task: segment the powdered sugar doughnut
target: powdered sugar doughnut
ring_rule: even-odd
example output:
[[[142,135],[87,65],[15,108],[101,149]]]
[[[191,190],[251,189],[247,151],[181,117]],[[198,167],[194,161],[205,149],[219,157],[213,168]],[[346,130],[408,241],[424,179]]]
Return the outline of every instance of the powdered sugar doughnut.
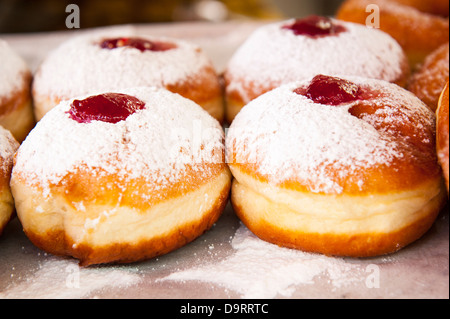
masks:
[[[339,9],[336,15],[338,19],[362,24],[366,24],[368,18],[372,11],[366,9],[371,8],[375,5],[379,8],[379,26],[381,30],[391,35],[402,47],[408,56],[410,62],[410,66],[414,69],[416,65],[422,63],[426,56],[449,41],[448,0],[443,0],[447,2],[447,18],[437,15],[421,11],[418,9],[427,10],[425,7],[431,6],[442,0],[420,1],[410,1],[417,2],[416,5],[411,5],[408,0],[346,0]]]
[[[14,202],[10,188],[10,179],[13,162],[13,157],[19,145],[19,144],[9,131],[0,126],[0,236],[4,228],[11,218],[14,212]]]
[[[114,262],[130,262],[164,254],[188,243],[208,229],[219,217],[226,203],[230,185],[230,173],[224,161],[223,131],[221,125],[199,106],[187,99],[163,89],[141,87],[114,92],[91,95],[63,102],[46,114],[18,150],[12,175],[11,186],[16,203],[17,213],[27,235],[36,246],[51,253],[74,256],[84,265]]]
[[[0,39],[0,125],[9,130],[20,143],[33,127],[35,123],[32,106],[30,89],[32,76],[24,60],[15,52],[11,48],[8,43]]]
[[[394,252],[422,236],[433,223],[446,200],[446,193],[440,168],[437,163],[435,147],[435,114],[410,92],[386,81],[353,77],[332,77],[320,75],[309,80],[285,85],[255,99],[242,109],[229,128],[226,141],[227,161],[234,176],[231,199],[234,209],[246,226],[260,238],[279,245],[330,255],[353,256],[372,256]]]
[[[33,89],[36,117],[39,121],[42,116],[62,100],[68,99],[93,92],[104,92],[131,87],[148,86],[162,87],[192,100],[208,111],[212,116],[221,121],[223,117],[224,109],[221,88],[218,77],[211,61],[200,47],[190,43],[176,39],[151,36],[138,36],[131,34],[123,35],[88,34],[73,38],[65,42],[48,55],[39,68],[34,78]]]
[[[417,96],[434,111],[437,110],[439,98],[445,86],[449,79],[449,43],[448,42],[430,54],[425,60],[423,64],[413,75],[409,81],[407,88]]]
[[[326,74],[330,75],[343,74],[361,76],[386,80],[404,86],[409,75],[407,58],[399,44],[388,35],[380,31],[366,28],[358,24],[349,23],[323,17],[311,16],[303,19],[285,21],[266,25],[257,29],[237,51],[232,57],[225,72],[227,107],[227,117],[230,122],[242,107],[256,97],[282,84],[309,78],[319,74]]]

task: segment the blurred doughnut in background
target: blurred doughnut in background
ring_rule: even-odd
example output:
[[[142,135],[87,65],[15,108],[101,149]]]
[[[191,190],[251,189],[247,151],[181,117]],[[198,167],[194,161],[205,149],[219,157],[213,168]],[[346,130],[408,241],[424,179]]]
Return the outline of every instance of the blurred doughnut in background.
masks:
[[[0,0],[0,33],[48,32],[67,29],[65,21],[68,14],[65,9],[70,4],[77,4],[80,10],[80,28],[88,28],[122,24],[157,23],[189,21],[204,21],[221,22],[229,20],[256,19],[283,19],[287,17],[299,17],[311,14],[333,15],[342,1],[338,0],[248,0],[244,1],[238,0],[135,0],[39,0],[32,1],[25,0]]]

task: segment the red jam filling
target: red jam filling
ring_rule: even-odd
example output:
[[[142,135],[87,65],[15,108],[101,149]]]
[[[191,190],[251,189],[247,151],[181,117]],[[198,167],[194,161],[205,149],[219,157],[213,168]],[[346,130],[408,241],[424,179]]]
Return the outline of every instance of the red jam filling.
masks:
[[[362,91],[359,86],[349,81],[335,77],[321,75],[317,75],[311,82],[307,88],[299,88],[293,91],[296,93],[305,96],[316,103],[335,106],[344,103],[352,102],[361,99]]]
[[[104,39],[100,44],[101,48],[108,49],[114,49],[122,47],[128,47],[137,49],[142,52],[147,51],[165,51],[176,48],[176,44],[162,42],[150,41],[145,39],[129,37],[121,37],[123,38]]]
[[[111,123],[116,123],[123,120],[126,120],[128,116],[136,112],[136,111],[144,108],[145,103],[135,97],[124,94],[116,93],[107,93],[89,97],[83,100],[74,100],[68,113],[70,114],[70,118],[80,123],[89,123],[92,121],[101,121]]]
[[[346,28],[340,25],[336,25],[330,18],[313,15],[302,19],[298,19],[292,24],[284,26],[283,29],[288,29],[293,31],[295,35],[301,35],[308,36],[314,38],[328,36],[336,35],[339,33],[346,31]]]

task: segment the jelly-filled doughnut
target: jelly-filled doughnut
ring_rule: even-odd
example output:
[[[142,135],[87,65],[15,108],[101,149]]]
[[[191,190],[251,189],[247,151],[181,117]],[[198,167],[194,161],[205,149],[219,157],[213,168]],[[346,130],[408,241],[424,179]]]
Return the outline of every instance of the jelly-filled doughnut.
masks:
[[[259,95],[288,82],[303,80],[319,74],[339,75],[350,75],[381,79],[404,86],[409,76],[409,70],[407,58],[399,44],[386,33],[357,24],[340,21],[331,18],[318,16],[309,16],[302,19],[293,19],[263,26],[257,29],[238,49],[230,60],[224,74],[226,89],[226,111],[228,123],[232,120],[243,106]]]
[[[26,234],[37,247],[57,255],[68,255],[79,259],[81,265],[134,262],[167,253],[192,241],[212,226],[219,217],[226,204],[231,183],[229,170],[224,160],[224,132],[219,122],[191,100],[184,98],[165,89],[141,87],[80,97],[62,102],[45,115],[26,139],[17,152],[11,180],[11,186],[16,205],[17,213]]]
[[[48,55],[37,70],[33,84],[33,95],[35,103],[36,118],[40,120],[44,114],[61,101],[94,92],[104,92],[131,87],[148,86],[162,87],[192,100],[204,108],[215,118],[222,122],[224,110],[221,85],[211,60],[201,48],[191,43],[176,39],[142,35],[118,36],[98,34],[90,34],[75,37],[66,41]]]
[[[234,176],[231,199],[235,211],[246,226],[262,239],[283,246],[335,256],[367,257],[394,252],[420,238],[433,224],[447,198],[441,170],[436,159],[435,114],[410,92],[394,84],[379,80],[356,77],[334,77],[319,75],[309,80],[284,85],[257,98],[244,107],[229,128],[226,141],[227,161]]]
[[[32,101],[30,88],[31,88],[32,75],[25,61],[11,48],[7,42],[0,39],[0,125],[11,132],[16,140],[20,142],[23,141],[29,132],[34,126],[35,122],[32,105]]]

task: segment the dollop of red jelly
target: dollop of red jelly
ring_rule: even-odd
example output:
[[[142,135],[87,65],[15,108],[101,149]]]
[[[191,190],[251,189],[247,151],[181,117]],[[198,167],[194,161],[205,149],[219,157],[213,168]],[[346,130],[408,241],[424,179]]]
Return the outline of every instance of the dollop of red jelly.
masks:
[[[146,39],[130,37],[122,37],[120,38],[104,39],[100,44],[101,48],[108,49],[114,49],[122,47],[128,47],[137,49],[142,52],[147,51],[165,51],[176,48],[176,45],[172,43],[160,42],[146,40]]]
[[[293,31],[295,35],[301,35],[308,36],[314,38],[328,36],[336,35],[339,33],[346,31],[345,26],[334,24],[331,18],[313,15],[302,19],[296,19],[293,24],[283,26],[283,29],[288,29]]]
[[[358,85],[347,80],[335,77],[320,75],[316,75],[307,88],[297,88],[294,92],[305,96],[316,103],[335,106],[343,103],[355,101],[361,99],[362,91]]]
[[[132,114],[145,107],[145,103],[133,96],[117,93],[107,93],[103,94],[92,96],[82,100],[74,100],[68,113],[70,114],[70,118],[80,123],[89,123],[92,121],[101,121],[111,123],[116,123],[120,121],[125,120]]]

